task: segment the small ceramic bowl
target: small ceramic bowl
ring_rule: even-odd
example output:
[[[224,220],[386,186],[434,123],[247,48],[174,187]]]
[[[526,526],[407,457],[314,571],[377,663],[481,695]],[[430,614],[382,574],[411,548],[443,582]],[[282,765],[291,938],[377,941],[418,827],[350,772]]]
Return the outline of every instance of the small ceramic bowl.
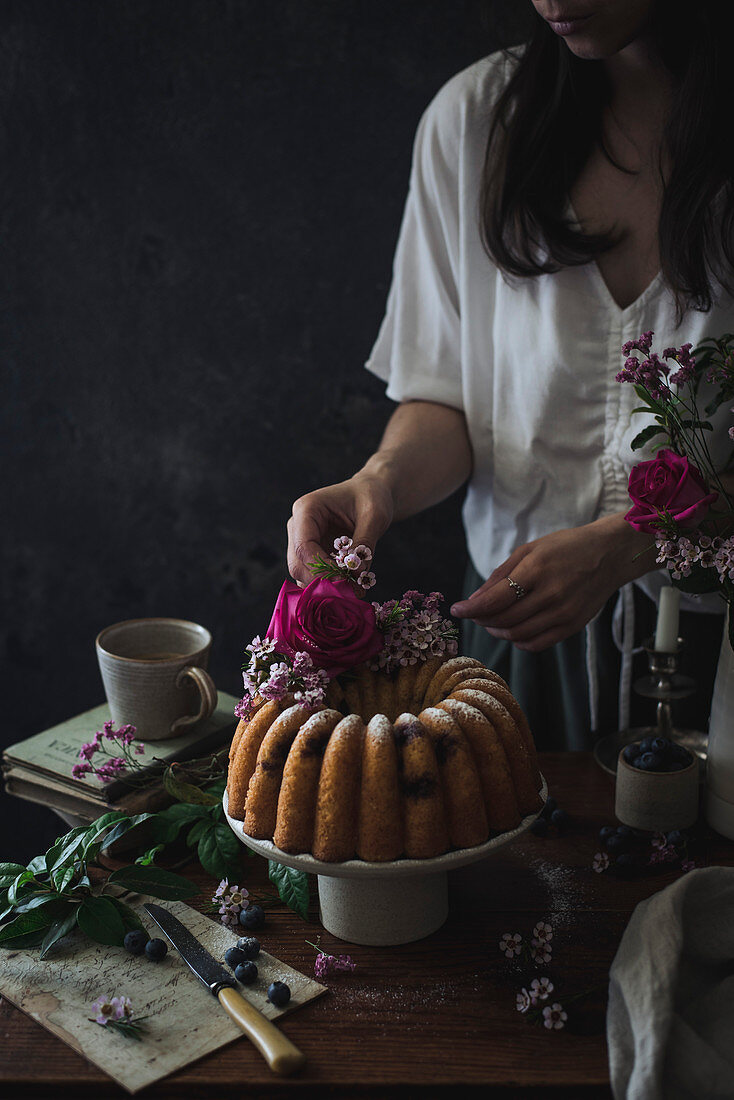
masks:
[[[623,750],[619,753],[616,785],[615,814],[620,822],[633,828],[648,831],[666,832],[677,829],[684,829],[693,825],[698,818],[699,786],[699,758],[694,755],[690,765],[678,771],[655,772],[636,769],[623,758]]]

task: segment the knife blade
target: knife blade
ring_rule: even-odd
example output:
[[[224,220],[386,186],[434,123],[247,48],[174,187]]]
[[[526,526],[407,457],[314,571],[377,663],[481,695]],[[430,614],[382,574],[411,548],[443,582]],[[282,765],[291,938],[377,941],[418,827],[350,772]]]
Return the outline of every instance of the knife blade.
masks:
[[[304,1055],[276,1026],[238,992],[236,980],[232,976],[176,917],[163,907],[146,902],[143,907],[162,930],[195,975],[217,999],[230,1017],[250,1039],[265,1058],[273,1072],[282,1075],[288,1075],[301,1067],[305,1061]]]

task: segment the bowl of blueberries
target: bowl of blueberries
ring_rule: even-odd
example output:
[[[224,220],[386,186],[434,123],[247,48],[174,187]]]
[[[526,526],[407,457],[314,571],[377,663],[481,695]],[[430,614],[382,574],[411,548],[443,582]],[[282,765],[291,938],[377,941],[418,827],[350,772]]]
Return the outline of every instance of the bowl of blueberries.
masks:
[[[661,832],[687,828],[694,824],[698,815],[699,785],[699,758],[683,746],[665,737],[648,737],[623,747],[619,755],[616,787],[615,814],[619,821],[633,828]]]

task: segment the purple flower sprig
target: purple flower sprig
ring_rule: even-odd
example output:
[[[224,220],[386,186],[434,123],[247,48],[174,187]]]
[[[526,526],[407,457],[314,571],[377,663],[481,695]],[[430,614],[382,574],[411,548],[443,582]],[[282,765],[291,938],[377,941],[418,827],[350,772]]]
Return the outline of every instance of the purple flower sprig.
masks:
[[[244,696],[234,708],[235,716],[247,720],[254,714],[256,696],[264,700],[282,700],[289,692],[293,694],[294,702],[309,708],[315,708],[324,704],[329,678],[325,670],[315,667],[309,653],[298,651],[291,658],[275,650],[276,643],[273,639],[256,636],[246,648],[250,655],[249,663],[243,667]]]
[[[221,880],[212,897],[212,904],[218,912],[222,924],[230,928],[236,928],[239,921],[239,914],[249,906],[249,891],[236,885],[231,886],[226,878]]]
[[[657,554],[656,562],[665,566],[669,570],[673,581],[688,577],[696,566],[705,569],[716,569],[719,583],[723,586],[727,582],[734,583],[734,535],[727,538],[716,536],[712,537],[697,530],[671,538],[662,533],[656,540]]]
[[[364,544],[354,545],[353,540],[345,535],[336,539],[328,559],[319,556],[308,566],[313,576],[328,579],[347,579],[366,592],[376,584],[376,575],[367,569],[373,558],[372,550]]]
[[[145,1031],[144,1021],[150,1017],[144,1016],[133,1019],[132,1001],[126,996],[114,996],[107,994],[98,997],[91,1005],[91,1009],[94,1014],[89,1020],[134,1040],[141,1041],[141,1033]]]
[[[82,762],[72,766],[72,777],[78,780],[91,773],[106,784],[129,770],[139,770],[143,766],[134,757],[145,752],[144,744],[135,742],[136,726],[126,725],[116,730],[111,719],[104,723],[103,730],[95,733],[92,741],[82,744],[78,756]],[[116,752],[110,751],[109,743],[113,742]],[[101,757],[105,759],[103,763],[98,763]]]
[[[326,953],[316,944],[309,941],[304,941],[310,946],[314,948],[318,953],[314,965],[314,972],[316,977],[320,979],[328,975],[330,971],[338,971],[352,972],[356,969],[356,965],[350,955],[340,955],[336,956]]]
[[[443,595],[439,591],[426,595],[413,589],[404,593],[400,600],[389,600],[382,604],[374,603],[377,627],[385,635],[385,645],[371,666],[374,671],[383,669],[389,672],[434,657],[452,657],[458,653],[458,629],[455,623],[443,617],[440,611]]]

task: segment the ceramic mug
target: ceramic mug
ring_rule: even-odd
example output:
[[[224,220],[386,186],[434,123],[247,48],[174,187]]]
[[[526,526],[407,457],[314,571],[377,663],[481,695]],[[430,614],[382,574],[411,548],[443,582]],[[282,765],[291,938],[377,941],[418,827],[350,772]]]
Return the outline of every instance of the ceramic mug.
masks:
[[[96,637],[96,650],[106,696],[115,726],[132,725],[136,727],[138,738],[144,741],[155,741],[179,736],[189,727],[211,715],[217,706],[217,690],[206,669],[212,640],[210,633],[203,626],[184,620],[169,618],[143,618],[124,621],[107,627]]]

